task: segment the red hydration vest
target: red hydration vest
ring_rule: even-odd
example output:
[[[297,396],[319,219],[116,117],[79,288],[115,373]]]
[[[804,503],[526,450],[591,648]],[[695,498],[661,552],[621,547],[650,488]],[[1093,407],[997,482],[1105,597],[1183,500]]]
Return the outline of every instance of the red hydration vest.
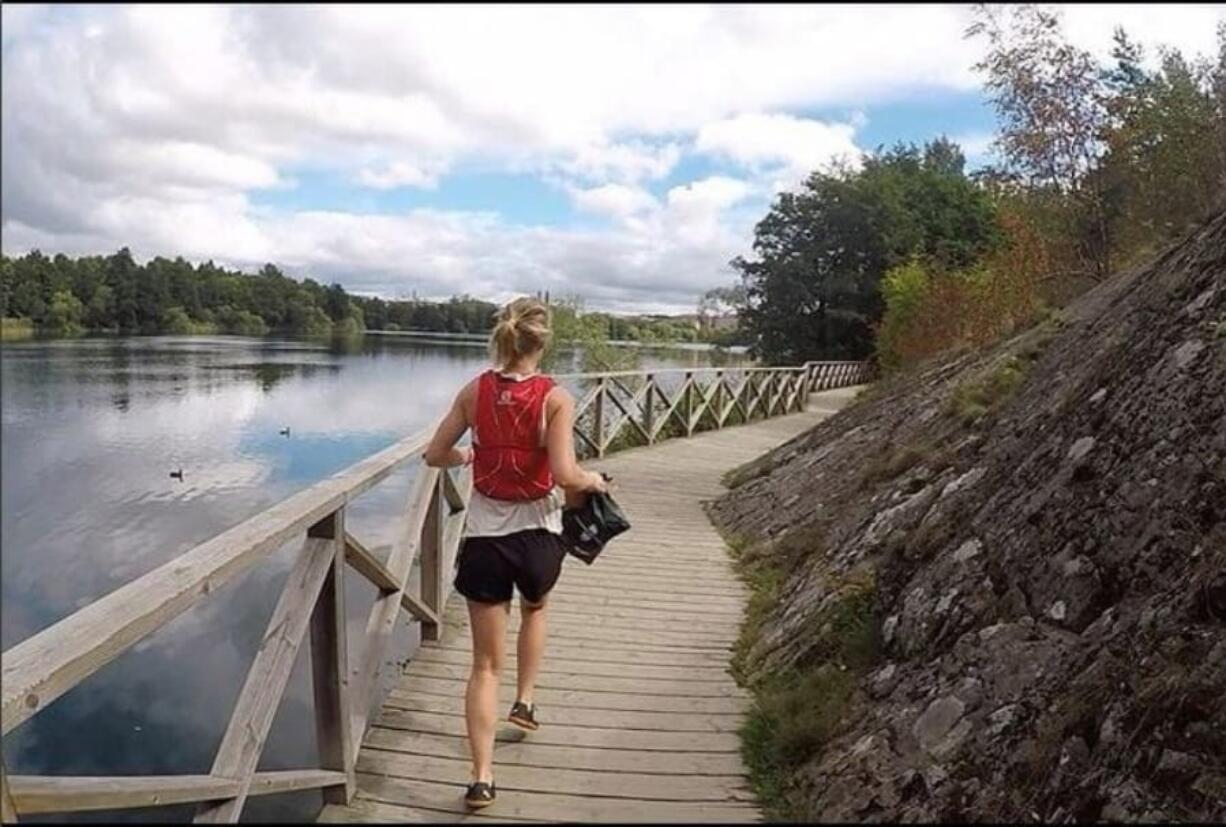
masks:
[[[551,377],[538,375],[519,381],[502,376],[491,369],[479,376],[474,429],[474,487],[482,494],[493,499],[519,501],[533,500],[548,495],[554,486],[546,450],[540,443],[545,399],[555,383]]]

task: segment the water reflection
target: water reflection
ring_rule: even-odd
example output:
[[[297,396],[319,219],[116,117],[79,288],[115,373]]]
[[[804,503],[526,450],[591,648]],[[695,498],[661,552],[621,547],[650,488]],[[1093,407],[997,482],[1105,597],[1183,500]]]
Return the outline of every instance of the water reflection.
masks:
[[[0,453],[0,647],[7,648],[240,521],[429,423],[485,361],[484,346],[370,336],[325,342],[219,337],[110,338],[7,344],[0,351],[2,446]],[[12,774],[162,774],[207,772],[296,550],[295,541],[154,634],[4,739],[4,766]],[[262,770],[316,765],[308,655],[298,659],[261,762]],[[354,503],[346,523],[370,548],[384,548],[393,540],[414,467],[394,475]],[[311,818],[319,805],[317,792],[250,800],[243,820]],[[356,646],[375,590],[351,576],[346,587],[350,640]],[[710,354],[642,352],[644,367],[703,365]],[[394,663],[415,643],[415,629],[402,621],[387,662]],[[129,820],[186,819],[191,807],[122,815]],[[73,820],[113,820],[113,813]],[[168,474],[182,468],[182,481]]]

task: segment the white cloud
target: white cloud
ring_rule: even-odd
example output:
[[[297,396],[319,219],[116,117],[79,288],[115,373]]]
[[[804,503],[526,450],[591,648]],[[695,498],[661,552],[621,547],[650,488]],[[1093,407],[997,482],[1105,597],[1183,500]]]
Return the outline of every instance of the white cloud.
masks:
[[[860,151],[854,140],[856,126],[851,123],[832,123],[780,114],[748,113],[703,126],[699,131],[695,143],[696,151],[727,157],[748,167],[757,174],[769,177],[775,190],[796,187],[811,171],[829,168],[833,162],[844,161],[854,166],[859,164]]]
[[[658,207],[657,201],[650,193],[640,187],[612,183],[587,189],[571,188],[570,195],[578,208],[587,212],[602,214],[618,218],[625,218]]]
[[[993,151],[993,144],[995,137],[992,133],[984,132],[975,132],[951,136],[950,140],[957,144],[962,150],[969,167],[977,166],[987,162],[990,158]]]
[[[560,285],[619,307],[689,305],[693,294],[730,278],[724,261],[746,248],[753,221],[772,193],[840,154],[854,154],[866,109],[919,94],[974,91],[980,44],[962,37],[970,16],[966,6],[365,6],[255,5],[4,6],[0,191],[5,251],[108,252],[127,244],[139,255],[174,254],[246,264],[274,260],[339,279],[356,289],[493,292]],[[252,197],[263,189],[292,189],[296,178],[324,174],[373,189],[442,187],[447,173],[471,168],[536,175],[569,194],[576,208],[616,219],[603,232],[516,226],[498,215],[421,210],[395,216],[256,209]],[[1104,52],[1117,20],[1148,44],[1162,39],[1189,52],[1210,51],[1222,6],[1165,6],[1157,13],[1147,6],[1067,7],[1068,31],[1078,43]],[[694,155],[723,160],[721,176],[699,164],[688,189],[671,187]],[[800,116],[824,106],[854,111],[846,124]],[[658,200],[648,190],[666,179],[671,188]]]
[[[556,164],[558,171],[587,181],[609,181],[627,183],[658,179],[667,176],[681,157],[682,148],[676,141],[655,145],[642,141],[628,141],[620,143],[585,144],[576,148]]]
[[[430,165],[399,161],[395,161],[381,169],[365,168],[359,171],[358,180],[361,184],[376,189],[383,190],[404,187],[416,187],[430,189],[436,188],[439,178],[443,171],[441,164]]]

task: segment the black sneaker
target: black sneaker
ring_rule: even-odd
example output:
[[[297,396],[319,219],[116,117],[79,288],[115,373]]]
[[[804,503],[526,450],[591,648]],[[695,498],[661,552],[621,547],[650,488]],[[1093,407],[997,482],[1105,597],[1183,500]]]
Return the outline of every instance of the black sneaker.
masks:
[[[493,782],[474,782],[468,786],[465,797],[465,803],[471,808],[479,809],[490,805],[494,803],[496,798],[496,790]]]
[[[513,703],[508,720],[512,723],[526,730],[533,731],[539,729],[539,724],[535,718],[535,704],[526,704],[520,701],[517,701]]]

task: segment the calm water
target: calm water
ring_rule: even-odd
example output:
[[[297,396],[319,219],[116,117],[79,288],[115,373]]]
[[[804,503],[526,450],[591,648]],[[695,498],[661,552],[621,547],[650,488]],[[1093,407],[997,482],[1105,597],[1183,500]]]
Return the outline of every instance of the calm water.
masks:
[[[8,648],[79,608],[282,499],[423,427],[443,410],[456,390],[486,363],[481,345],[429,342],[403,337],[366,337],[355,345],[230,337],[141,337],[5,344],[0,350],[2,393],[2,460],[0,464],[0,648]],[[3,739],[3,756],[7,773],[82,775],[207,773],[296,549],[294,542],[136,646]],[[261,759],[260,769],[285,769],[317,765],[308,656],[300,655]],[[347,514],[347,527],[383,556],[414,471],[410,466],[360,498]],[[318,792],[249,799],[243,820],[310,819],[318,809]],[[375,592],[357,577],[346,578],[352,658]],[[705,365],[710,353],[643,352],[643,367]],[[416,629],[402,620],[388,663],[400,663],[416,642]],[[126,814],[135,819],[188,819],[192,809],[178,806]],[[168,474],[182,468],[181,482]]]

